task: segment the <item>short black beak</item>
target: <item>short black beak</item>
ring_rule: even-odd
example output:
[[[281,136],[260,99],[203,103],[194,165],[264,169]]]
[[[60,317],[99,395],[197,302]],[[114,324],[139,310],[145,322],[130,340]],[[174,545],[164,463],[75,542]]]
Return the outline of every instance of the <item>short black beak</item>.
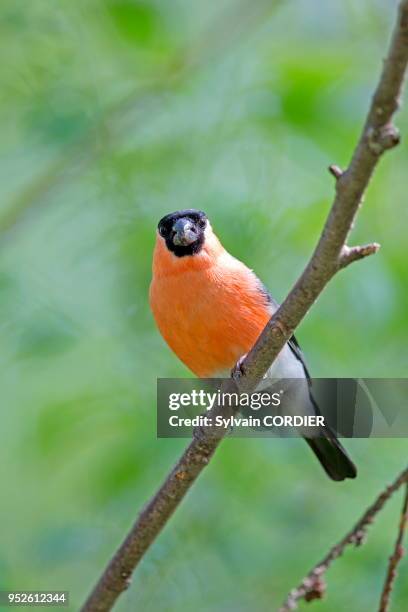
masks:
[[[187,246],[191,244],[197,240],[197,233],[193,223],[190,219],[186,218],[179,218],[174,224],[172,228],[174,233],[172,238],[173,244],[180,246]]]

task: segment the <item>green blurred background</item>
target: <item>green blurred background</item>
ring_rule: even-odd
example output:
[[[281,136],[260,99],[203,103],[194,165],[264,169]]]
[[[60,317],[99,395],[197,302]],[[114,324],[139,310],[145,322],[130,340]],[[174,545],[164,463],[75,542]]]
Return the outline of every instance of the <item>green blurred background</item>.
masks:
[[[334,183],[325,168],[331,163],[346,165],[360,130],[385,51],[397,4],[388,0],[349,0],[341,3],[300,0],[195,1],[73,0],[2,0],[0,14],[1,207],[0,211],[1,413],[0,588],[70,590],[71,608],[76,610],[138,512],[185,446],[185,440],[156,440],[155,378],[189,375],[165,345],[154,326],[147,298],[156,225],[162,214],[188,206],[205,210],[226,247],[256,271],[278,300],[283,298],[309,258],[333,197]],[[328,480],[303,443],[288,440],[228,439],[136,572],[130,589],[120,600],[117,610],[273,611],[314,562],[349,528],[384,484],[407,462],[406,440],[355,440],[346,442],[360,469],[358,481],[337,484]],[[314,376],[405,376],[407,372],[407,145],[385,157],[369,190],[352,239],[382,243],[380,254],[354,265],[335,278],[297,332]],[[365,547],[350,551],[330,570],[328,598],[312,605],[319,611],[376,609],[402,503],[397,495],[379,518]],[[394,612],[408,610],[407,559],[394,593]],[[397,116],[402,133],[408,135],[408,109]]]

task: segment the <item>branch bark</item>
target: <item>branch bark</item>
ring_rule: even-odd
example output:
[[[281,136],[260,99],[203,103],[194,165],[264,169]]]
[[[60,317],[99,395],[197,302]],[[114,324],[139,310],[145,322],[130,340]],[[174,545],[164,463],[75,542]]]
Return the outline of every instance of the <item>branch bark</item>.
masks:
[[[386,577],[381,597],[380,603],[379,612],[388,612],[390,605],[390,600],[392,591],[397,575],[397,567],[404,554],[403,543],[404,537],[408,524],[408,481],[405,488],[404,498],[399,525],[399,529],[393,553],[390,558]]]
[[[408,0],[402,0],[388,54],[369,111],[362,133],[348,168],[336,178],[336,196],[317,246],[307,266],[283,303],[268,323],[253,348],[235,370],[233,376],[241,391],[251,392],[255,387],[331,278],[344,266],[376,251],[377,246],[347,248],[346,241],[363,196],[375,168],[382,154],[399,142],[398,132],[391,122],[398,105],[408,58]],[[82,612],[104,612],[111,609],[121,592],[127,588],[131,574],[203,469],[207,465],[225,434],[222,428],[196,429],[193,439],[174,468],[140,514],[124,541],[108,564],[83,607]]]
[[[289,612],[296,609],[298,602],[302,599],[309,601],[316,599],[321,599],[324,595],[326,586],[324,580],[324,575],[334,561],[342,555],[346,547],[350,545],[360,546],[365,540],[368,527],[373,523],[377,515],[383,508],[386,503],[395,492],[404,484],[408,482],[408,466],[376,499],[373,504],[369,507],[351,531],[334,546],[330,550],[324,558],[317,564],[313,568],[296,588],[291,591],[281,608],[279,612]],[[390,564],[390,572],[394,575],[396,566],[398,562],[392,556]],[[402,539],[401,535],[401,541],[397,543],[398,550],[400,550]],[[386,612],[387,608],[381,608],[379,612]],[[390,586],[390,593],[392,587],[393,577]],[[404,515],[406,520],[406,507]]]

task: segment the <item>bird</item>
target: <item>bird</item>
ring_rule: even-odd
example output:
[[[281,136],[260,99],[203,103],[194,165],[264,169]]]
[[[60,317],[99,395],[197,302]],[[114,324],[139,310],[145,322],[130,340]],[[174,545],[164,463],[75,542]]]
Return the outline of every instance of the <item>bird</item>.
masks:
[[[149,302],[157,326],[164,340],[180,360],[199,378],[217,378],[229,375],[232,369],[253,346],[278,305],[262,282],[252,270],[226,250],[214,232],[207,216],[202,210],[184,209],[167,214],[158,222],[152,267],[152,279],[149,292]],[[328,476],[333,480],[338,481],[357,477],[357,468],[330,427],[326,426],[319,431],[319,435],[303,435]],[[303,401],[306,414],[321,414],[313,396],[310,376],[301,349],[296,339],[293,335],[280,352],[264,378],[299,378],[307,383],[308,392]]]

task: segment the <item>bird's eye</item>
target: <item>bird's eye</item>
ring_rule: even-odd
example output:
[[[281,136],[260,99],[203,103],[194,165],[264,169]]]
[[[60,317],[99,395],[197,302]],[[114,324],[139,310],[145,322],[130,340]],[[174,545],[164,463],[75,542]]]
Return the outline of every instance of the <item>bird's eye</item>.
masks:
[[[166,231],[164,226],[160,226],[159,229],[159,233],[163,238],[166,234]]]
[[[204,219],[200,219],[198,224],[200,228],[204,229],[206,226],[206,220]]]

